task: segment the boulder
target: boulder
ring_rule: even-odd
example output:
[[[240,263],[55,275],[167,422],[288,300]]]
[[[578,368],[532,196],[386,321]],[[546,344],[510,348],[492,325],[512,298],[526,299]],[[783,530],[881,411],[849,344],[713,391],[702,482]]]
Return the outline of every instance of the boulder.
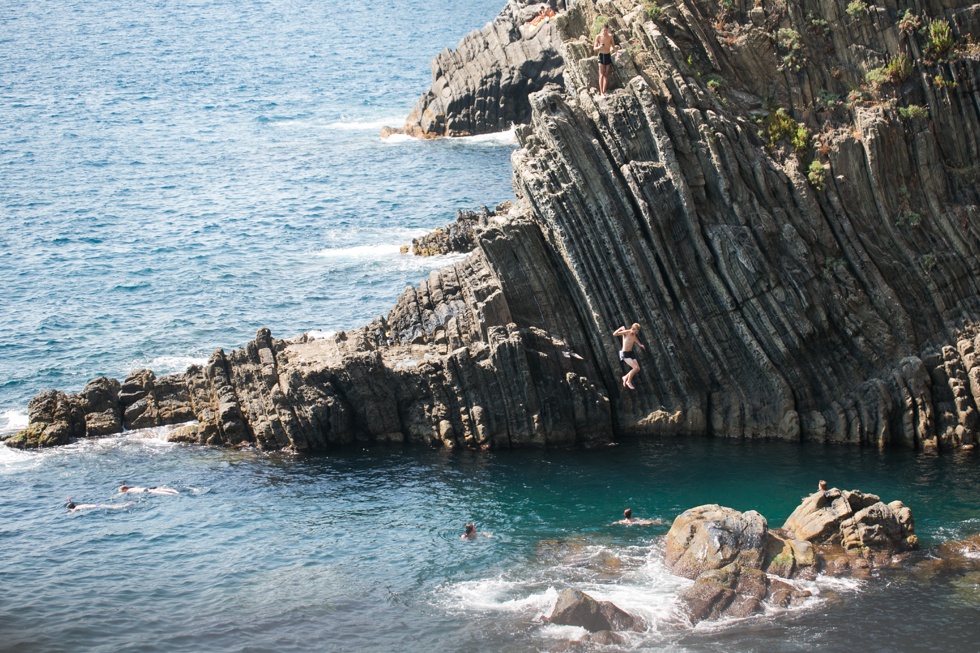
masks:
[[[79,396],[81,406],[85,414],[86,435],[91,436],[107,435],[122,432],[122,416],[119,400],[121,386],[118,380],[103,376],[92,380],[84,388]]]
[[[885,505],[878,496],[857,491],[842,491],[836,488],[808,495],[787,519],[782,529],[794,539],[829,545],[840,545],[847,549],[870,549],[881,552],[897,552],[916,548],[918,540],[914,532],[914,522],[910,509],[899,501]]]
[[[581,627],[593,633],[605,631],[626,630],[639,630],[643,622],[608,601],[598,601],[586,594],[573,588],[567,588],[560,591],[555,607],[547,620],[551,623]]]
[[[917,542],[909,509],[900,502],[887,505],[880,501],[855,513],[853,517],[843,521],[840,525],[842,544],[847,549],[875,549],[900,551],[916,548]]]
[[[85,435],[85,422],[84,411],[77,396],[70,396],[57,390],[47,390],[40,393],[29,402],[28,409],[29,426],[5,440],[6,445],[17,448],[41,448],[66,444],[77,438]]]
[[[761,569],[765,558],[768,526],[765,518],[756,511],[739,512],[733,509],[713,504],[689,509],[675,519],[666,537],[665,562],[673,573],[689,578],[697,578],[707,571],[721,568],[735,562],[747,569]]]
[[[797,578],[810,580],[816,576],[818,563],[814,548],[810,542],[793,539],[784,531],[779,529],[769,531],[766,546],[766,555],[763,568],[768,574],[790,579]]]

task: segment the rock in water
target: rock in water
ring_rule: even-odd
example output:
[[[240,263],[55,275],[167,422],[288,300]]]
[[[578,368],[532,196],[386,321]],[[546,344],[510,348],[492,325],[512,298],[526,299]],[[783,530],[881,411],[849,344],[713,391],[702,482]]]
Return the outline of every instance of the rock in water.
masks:
[[[666,537],[665,561],[673,573],[689,578],[697,578],[706,572],[722,568],[734,563],[749,569],[761,569],[764,561],[768,527],[765,518],[754,510],[744,513],[714,504],[689,509],[675,519]]]
[[[416,137],[465,136],[505,131],[515,124],[528,122],[532,113],[528,96],[550,84],[563,85],[563,60],[558,50],[561,42],[556,22],[549,20],[532,30],[525,26],[541,6],[540,2],[511,0],[494,20],[482,29],[465,36],[455,51],[446,49],[432,61],[432,86],[419,100],[400,131]]]
[[[548,620],[552,623],[582,627],[593,633],[604,631],[629,630],[639,629],[641,625],[640,621],[608,601],[597,601],[590,596],[578,590],[571,588],[567,588],[560,591],[556,604]]]

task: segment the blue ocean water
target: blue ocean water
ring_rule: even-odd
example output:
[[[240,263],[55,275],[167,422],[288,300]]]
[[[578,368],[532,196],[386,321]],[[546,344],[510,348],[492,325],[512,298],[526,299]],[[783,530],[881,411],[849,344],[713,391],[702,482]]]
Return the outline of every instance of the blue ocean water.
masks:
[[[3,566],[0,577],[0,650],[27,653],[50,651],[161,652],[190,651],[451,651],[510,652],[563,650],[584,631],[544,623],[560,589],[571,585],[643,617],[648,627],[610,651],[976,651],[980,594],[976,575],[890,570],[869,581],[821,581],[804,585],[816,594],[803,608],[690,629],[677,612],[676,594],[690,582],[670,575],[662,565],[662,540],[668,526],[628,527],[612,524],[627,506],[637,515],[669,521],[686,507],[717,502],[743,510],[758,509],[777,527],[821,477],[840,487],[858,487],[910,505],[925,546],[980,530],[975,494],[980,474],[974,460],[837,447],[696,439],[630,442],[598,451],[460,453],[396,447],[342,450],[328,456],[304,457],[167,444],[155,430],[81,442],[44,453],[0,449]],[[178,496],[116,494],[120,482],[177,488]],[[70,514],[62,506],[67,495],[77,503],[134,504],[121,509],[98,508]],[[467,520],[491,536],[463,542],[459,537]]]
[[[0,4],[0,415],[0,431],[22,421],[27,399],[46,387],[77,391],[87,380],[103,373],[120,378],[145,365],[160,373],[182,371],[190,361],[206,359],[216,347],[238,348],[265,325],[278,337],[356,327],[389,310],[400,292],[446,262],[400,255],[398,246],[454,219],[455,211],[511,199],[509,158],[514,138],[504,135],[447,142],[379,139],[382,125],[400,126],[417,98],[429,85],[431,57],[496,16],[500,0],[332,4],[315,0],[114,2],[107,0],[16,0]]]
[[[762,512],[777,526],[820,478],[907,502],[926,546],[980,531],[976,459],[772,443],[674,439],[624,444],[595,452],[441,452],[397,447],[341,450],[328,456],[304,457],[167,444],[164,431],[147,429],[36,453],[0,449],[0,651],[196,652],[201,651],[565,651],[582,631],[543,623],[559,589],[572,585],[642,616],[649,626],[612,651],[976,651],[980,587],[975,576],[892,571],[868,582],[820,581],[806,607],[742,621],[688,628],[677,613],[676,596],[687,581],[669,575],[660,562],[664,526],[631,529],[609,524],[626,508],[667,522],[686,507],[713,502]],[[46,387],[76,390],[97,374],[120,376],[139,366],[172,372],[220,347],[238,347],[266,325],[278,336],[355,327],[389,308],[399,292],[442,262],[400,256],[397,246],[452,219],[455,211],[510,198],[508,137],[429,142],[380,140],[380,126],[399,123],[428,83],[430,57],[497,14],[500,0],[328,4],[309,0],[227,1],[10,0],[0,10],[0,430],[22,423],[29,396]],[[121,482],[175,487],[178,496],[119,495]],[[472,520],[491,537],[460,541],[463,523]],[[62,507],[67,497],[102,506],[71,514]]]

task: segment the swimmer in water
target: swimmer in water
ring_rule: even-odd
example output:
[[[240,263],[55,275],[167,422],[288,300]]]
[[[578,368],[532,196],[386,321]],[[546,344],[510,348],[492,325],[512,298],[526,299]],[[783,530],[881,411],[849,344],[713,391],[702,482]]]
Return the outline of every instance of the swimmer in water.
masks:
[[[69,512],[73,512],[98,508],[105,509],[120,509],[132,506],[134,502],[128,502],[121,504],[75,504],[70,497],[66,497],[66,508]]]
[[[177,490],[169,488],[156,486],[147,488],[145,487],[137,487],[127,486],[124,481],[118,491],[121,493],[147,493],[161,495],[176,495],[180,494]]]
[[[467,523],[465,526],[464,533],[460,537],[460,539],[467,540],[472,540],[477,539],[478,535],[482,535],[486,537],[491,537],[491,535],[487,533],[483,532],[479,533],[476,531],[475,524],[471,523]]]
[[[612,523],[615,525],[639,525],[643,526],[648,525],[662,525],[662,521],[658,519],[651,520],[651,519],[633,518],[631,508],[624,509],[624,519]]]

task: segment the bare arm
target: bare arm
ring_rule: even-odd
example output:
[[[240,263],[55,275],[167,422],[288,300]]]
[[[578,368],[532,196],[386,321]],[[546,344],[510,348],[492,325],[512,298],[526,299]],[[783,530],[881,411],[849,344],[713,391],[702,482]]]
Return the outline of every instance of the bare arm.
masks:
[[[612,334],[615,336],[621,336],[629,332],[630,332],[630,330],[625,328],[626,327],[621,326]]]

